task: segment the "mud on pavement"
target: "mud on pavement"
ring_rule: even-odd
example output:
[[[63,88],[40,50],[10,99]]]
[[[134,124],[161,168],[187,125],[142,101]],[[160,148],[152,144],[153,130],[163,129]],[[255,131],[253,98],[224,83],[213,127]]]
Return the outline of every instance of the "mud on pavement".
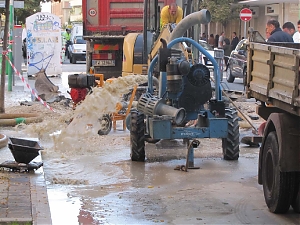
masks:
[[[18,112],[31,112],[40,113],[43,117],[43,123],[27,125],[20,125],[7,131],[11,135],[18,137],[38,137],[45,149],[41,151],[44,163],[44,167],[53,224],[181,224],[286,224],[298,224],[300,215],[291,211],[285,215],[277,215],[270,213],[265,205],[262,188],[257,182],[258,148],[240,147],[240,158],[236,161],[228,161],[222,160],[221,139],[200,139],[200,145],[195,151],[195,165],[201,169],[185,172],[173,169],[185,163],[186,147],[181,140],[161,141],[156,144],[146,144],[146,162],[131,162],[130,157],[130,141],[129,132],[121,130],[122,124],[118,123],[117,129],[106,136],[100,136],[96,133],[86,129],[86,121],[78,120],[77,126],[72,126],[71,135],[59,136],[68,126],[66,122],[76,114],[64,101],[51,104],[55,112],[50,111],[38,103],[31,106],[12,106],[7,109],[7,113]],[[87,109],[97,116],[98,111],[95,103],[100,101],[95,97]],[[104,103],[108,99],[100,99]]]

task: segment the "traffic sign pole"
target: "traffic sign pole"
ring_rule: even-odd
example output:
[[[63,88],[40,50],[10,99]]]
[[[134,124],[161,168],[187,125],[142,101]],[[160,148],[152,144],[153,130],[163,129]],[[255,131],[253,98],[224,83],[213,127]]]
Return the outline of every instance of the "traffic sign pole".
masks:
[[[245,20],[244,25],[244,38],[248,37],[247,36],[247,30],[246,25],[247,27],[247,22]]]

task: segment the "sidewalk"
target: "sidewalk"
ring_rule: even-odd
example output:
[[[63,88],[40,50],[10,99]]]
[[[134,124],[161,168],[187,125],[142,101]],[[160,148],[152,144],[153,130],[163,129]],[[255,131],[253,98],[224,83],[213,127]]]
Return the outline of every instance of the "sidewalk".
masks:
[[[47,190],[44,175],[43,167],[31,172],[14,172],[8,168],[0,167],[0,224],[12,224],[16,225],[23,224],[30,225],[28,224],[39,225],[52,225],[49,203],[48,201]],[[16,75],[15,78],[16,86],[13,87],[14,91],[5,93],[7,98],[16,98],[16,96],[21,95],[23,100],[24,92],[24,85]],[[7,145],[0,149],[0,164],[6,161],[15,161]],[[42,162],[41,153],[32,161],[37,162]],[[26,71],[23,64],[22,68],[23,76]],[[7,135],[3,127],[0,133]],[[29,94],[28,90],[25,91]]]

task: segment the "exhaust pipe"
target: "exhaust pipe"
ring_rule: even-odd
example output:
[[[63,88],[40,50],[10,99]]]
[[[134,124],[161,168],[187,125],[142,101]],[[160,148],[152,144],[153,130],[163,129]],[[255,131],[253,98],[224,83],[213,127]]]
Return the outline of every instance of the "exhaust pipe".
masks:
[[[206,24],[210,22],[211,20],[211,16],[210,12],[206,9],[202,9],[202,10],[190,14],[184,18],[176,25],[175,29],[171,33],[169,42],[170,42],[175,39],[183,36],[186,31],[193,26],[199,24]]]

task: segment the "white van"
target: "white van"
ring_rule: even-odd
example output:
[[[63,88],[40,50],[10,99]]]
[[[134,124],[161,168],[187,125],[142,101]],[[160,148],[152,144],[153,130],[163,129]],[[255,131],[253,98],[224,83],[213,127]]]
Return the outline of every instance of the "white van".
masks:
[[[68,49],[69,53],[69,57],[70,61],[72,64],[76,64],[77,61],[86,61],[86,42],[87,41],[83,40],[83,26],[81,25],[76,25],[72,28],[71,35],[71,40],[72,44],[69,45]]]
[[[71,38],[75,37],[76,36],[83,36],[83,25],[79,25],[77,24],[73,26],[71,33]]]

